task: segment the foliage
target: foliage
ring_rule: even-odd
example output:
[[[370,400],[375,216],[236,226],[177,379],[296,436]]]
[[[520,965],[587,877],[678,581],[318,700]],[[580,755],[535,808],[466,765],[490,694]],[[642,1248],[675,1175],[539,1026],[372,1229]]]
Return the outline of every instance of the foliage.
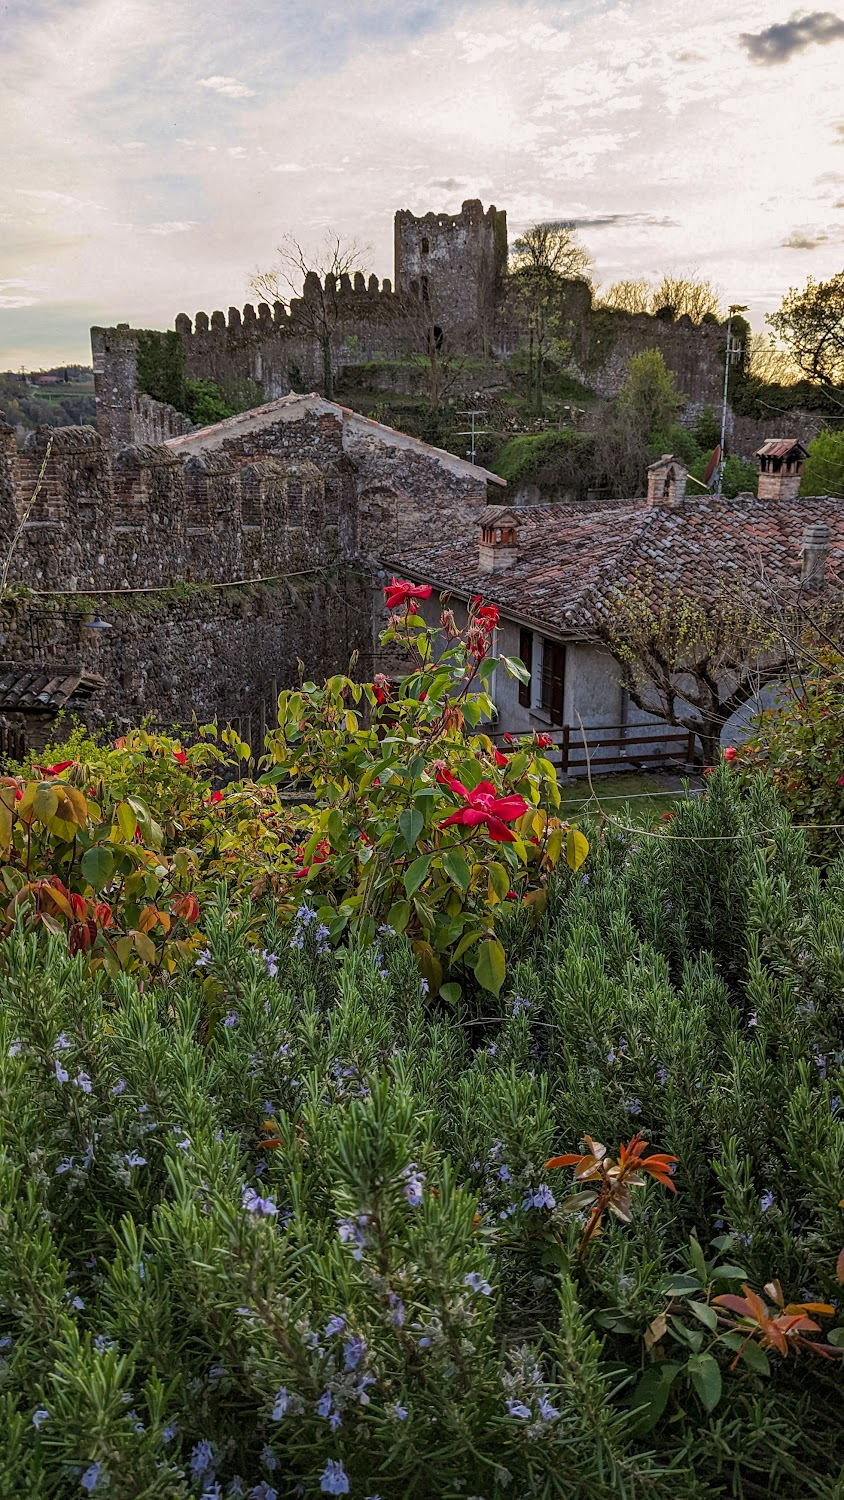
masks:
[[[644,447],[653,433],[669,429],[686,404],[685,397],[677,390],[674,373],[667,367],[661,349],[646,349],[631,357],[627,365],[626,376],[618,395],[618,410],[631,422]]]
[[[209,425],[221,421],[234,414],[234,409],[226,400],[216,382],[212,380],[187,380],[185,386],[184,409],[190,420],[200,427]]]
[[[536,739],[526,738],[511,756],[495,749],[487,735],[465,733],[493,715],[487,685],[497,669],[527,681],[527,671],[520,661],[490,654],[499,612],[477,598],[470,607],[465,633],[460,633],[450,610],[443,608],[438,628],[428,628],[416,609],[432,588],[395,581],[384,590],[391,619],[380,640],[410,662],[411,670],[395,685],[382,675],[363,687],[347,677],[335,676],[321,689],[309,682],[279,698],[279,728],[266,741],[270,768],[263,779],[307,791],[309,838],[303,841],[297,871],[328,940],[335,941],[348,929],[370,944],[384,928],[409,934],[426,984],[452,1003],[460,994],[460,979],[469,969],[480,986],[498,996],[506,974],[505,950],[495,930],[497,912],[507,900],[525,901],[538,916],[545,907],[547,877],[563,855],[574,869],[585,859],[587,841],[558,817],[560,794],[555,771]]]
[[[811,382],[834,388],[844,385],[844,270],[824,282],[818,282],[811,276],[802,290],[791,288],[777,312],[768,316],[767,320],[799,369]]]
[[[601,294],[600,306],[634,314],[649,314],[671,321],[687,315],[694,324],[717,321],[723,316],[720,293],[709,280],[700,278],[693,274],[665,273],[659,283],[653,285],[645,278],[620,280]]]
[[[510,290],[523,311],[527,327],[526,354],[529,393],[536,412],[541,414],[544,408],[547,366],[555,363],[565,364],[568,353],[568,322],[565,301],[566,282],[573,280],[587,281],[592,260],[578,241],[572,223],[536,223],[514,242],[510,263]]]
[[[841,725],[844,714],[844,657],[830,648],[815,652],[815,665],[793,675],[793,692],[784,686],[774,703],[755,718],[750,738],[738,748],[736,769],[751,778],[760,773],[774,785],[781,800],[801,824],[844,824],[844,744],[841,737]],[[828,855],[836,854],[843,842],[840,830],[819,828],[808,834],[812,849]]]
[[[831,495],[844,498],[844,433],[827,429],[821,432],[808,446],[808,457],[805,463],[801,483],[801,496]]]
[[[572,428],[559,428],[533,434],[519,434],[511,438],[502,449],[496,461],[496,470],[510,485],[517,486],[533,482],[547,488],[571,485],[579,486],[585,464],[591,457],[594,442],[589,435]]]
[[[6,931],[21,913],[27,925],[65,932],[96,968],[127,969],[155,978],[192,956],[200,940],[193,929],[215,883],[222,876],[256,900],[268,895],[289,914],[310,901],[327,947],[354,933],[370,946],[384,927],[407,933],[430,991],[454,1002],[467,978],[497,996],[506,975],[506,951],[496,929],[506,902],[524,901],[537,917],[545,907],[547,878],[562,857],[577,869],[587,855],[587,840],[558,816],[560,794],[554,770],[536,737],[526,737],[506,756],[476,729],[493,711],[485,686],[496,669],[526,677],[522,663],[490,655],[498,611],[476,600],[463,636],[446,610],[438,629],[428,630],[414,605],[432,591],[394,582],[386,592],[393,614],[382,641],[413,663],[409,675],[362,685],[342,675],[280,694],[278,730],[269,735],[259,780],[240,779],[251,750],[230,730],[205,725],[185,749],[178,739],[136,731],[106,750],[77,735],[54,764],[0,783],[0,854],[7,900]],[[279,799],[279,785],[302,798],[298,806]]]
[[[726,1494],[834,1495],[842,1443],[836,1263],[842,1242],[844,866],[823,881],[762,778],[745,793],[725,768],[655,836],[607,823],[587,873],[555,875],[543,924],[510,907],[507,940],[516,961],[496,1016],[424,997],[408,940],[383,933],[376,947],[324,953],[312,917],[255,927],[254,915],[211,901],[201,967],[158,990],[89,970],[57,937],[15,930],[0,948],[0,1337],[3,1341],[0,1491],[45,1500],[90,1492],[107,1500],[249,1494],[443,1497],[707,1500]],[[555,1200],[558,1177],[543,1168],[555,1141],[575,1143],[584,1131],[622,1142],[638,1127],[678,1162],[672,1196],[658,1179],[637,1186],[635,1218],[609,1216],[584,1257],[577,1254],[586,1220]]]
[[[163,332],[142,331],[138,334],[136,344],[137,355],[136,378],[138,390],[156,400],[172,406],[180,412],[186,413],[186,358],[182,340],[175,330]]]

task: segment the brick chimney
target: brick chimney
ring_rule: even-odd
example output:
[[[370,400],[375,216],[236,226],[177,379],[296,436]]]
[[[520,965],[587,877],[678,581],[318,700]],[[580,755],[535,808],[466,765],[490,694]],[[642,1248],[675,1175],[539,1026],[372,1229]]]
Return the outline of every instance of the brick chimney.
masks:
[[[803,586],[819,587],[823,584],[826,565],[830,550],[831,534],[829,526],[822,522],[807,524],[803,531],[801,553],[802,562],[801,573],[801,582]]]
[[[770,438],[755,453],[759,468],[757,495],[759,499],[792,501],[797,499],[799,495],[803,465],[807,456],[807,450],[798,440],[787,438]]]
[[[647,504],[678,508],[682,507],[685,497],[688,473],[686,466],[669,454],[665,454],[648,468]]]
[[[479,549],[479,570],[484,573],[496,573],[509,567],[519,556],[519,518],[509,508],[500,506],[487,506],[480,514],[481,533]]]

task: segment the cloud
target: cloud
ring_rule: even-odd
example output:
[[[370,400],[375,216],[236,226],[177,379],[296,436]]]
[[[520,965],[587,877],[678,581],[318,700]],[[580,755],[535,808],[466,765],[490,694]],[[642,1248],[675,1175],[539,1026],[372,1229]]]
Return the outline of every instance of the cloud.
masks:
[[[37,305],[40,299],[35,293],[38,289],[30,282],[16,278],[0,279],[0,309],[7,310],[30,307]]]
[[[676,228],[680,226],[678,221],[668,216],[661,216],[636,213],[617,213],[613,214],[575,217],[562,223],[569,223],[579,229],[584,228],[591,229],[625,227],[645,227]]]
[[[459,179],[452,177],[440,178],[430,179],[427,186],[433,190],[452,191],[465,190],[467,184],[465,180]]]
[[[172,221],[163,221],[146,225],[144,232],[160,236],[167,236],[175,234],[186,233],[196,226],[196,220],[176,220]]]
[[[766,67],[787,61],[793,55],[814,44],[824,45],[844,38],[844,18],[828,11],[818,11],[810,13],[795,13],[789,21],[773,24],[758,33],[745,32],[740,34],[739,40],[753,62]]]
[[[271,172],[284,173],[303,173],[308,169],[297,163],[281,163],[275,165],[270,168]]]
[[[54,190],[43,190],[16,188],[15,192],[22,196],[33,199],[48,205],[54,205],[58,207],[72,207],[90,210],[99,208],[98,204],[92,202],[73,195],[60,193]]]
[[[199,80],[200,86],[232,99],[238,99],[250,97],[255,97],[256,91],[250,88],[235,78],[227,75],[214,75]]]
[[[783,248],[806,251],[815,249],[824,244],[829,242],[829,235],[822,231],[814,233],[807,233],[796,229],[786,238],[780,242]]]
[[[676,56],[676,60],[683,63],[688,62],[701,62],[705,61],[703,54],[693,51],[681,51]]]

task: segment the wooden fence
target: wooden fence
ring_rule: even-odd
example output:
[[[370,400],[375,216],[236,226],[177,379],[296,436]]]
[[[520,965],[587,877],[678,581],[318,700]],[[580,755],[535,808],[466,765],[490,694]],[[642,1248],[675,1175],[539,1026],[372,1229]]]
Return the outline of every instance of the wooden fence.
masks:
[[[554,743],[547,755],[563,774],[586,771],[589,766],[594,770],[622,769],[626,767],[666,764],[694,765],[697,757],[695,732],[658,725],[650,726],[635,724],[612,726],[565,726],[550,733]]]

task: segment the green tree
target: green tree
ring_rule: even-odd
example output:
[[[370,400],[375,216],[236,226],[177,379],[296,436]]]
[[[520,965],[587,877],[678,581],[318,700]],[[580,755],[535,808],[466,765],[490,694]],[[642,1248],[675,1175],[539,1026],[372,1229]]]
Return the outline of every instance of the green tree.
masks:
[[[657,349],[647,349],[629,359],[626,377],[619,393],[617,405],[620,418],[628,424],[636,440],[645,449],[657,435],[670,430],[685,406],[687,400],[677,389],[674,373],[667,366],[662,352]]]
[[[810,443],[801,483],[801,494],[806,496],[829,495],[844,497],[844,433],[824,430]]]
[[[790,289],[779,310],[766,320],[785,345],[795,364],[810,380],[826,387],[838,387],[844,384],[844,271],[840,271],[826,282],[818,282],[810,276],[804,289]]]
[[[186,368],[185,351],[179,334],[172,329],[164,333],[145,331],[140,333],[137,342],[137,366],[136,381],[138,390],[185,413],[187,409]]]

